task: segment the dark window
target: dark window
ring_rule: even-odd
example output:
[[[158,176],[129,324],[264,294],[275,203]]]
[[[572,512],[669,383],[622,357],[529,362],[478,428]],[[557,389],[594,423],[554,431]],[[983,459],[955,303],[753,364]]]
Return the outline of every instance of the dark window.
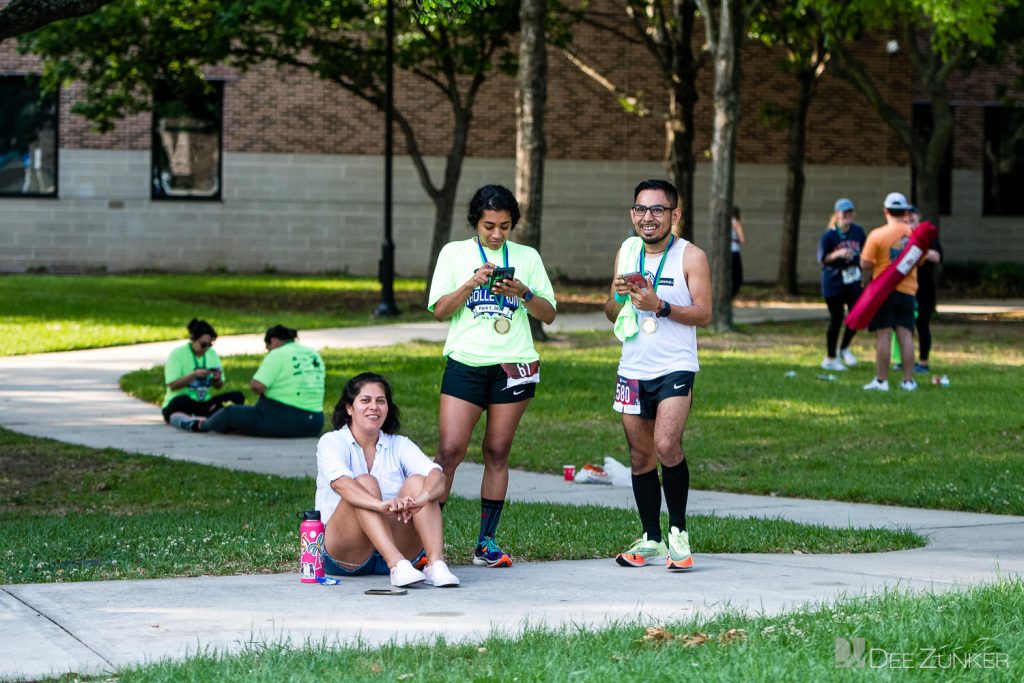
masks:
[[[0,196],[57,197],[57,142],[58,116],[55,96],[44,96],[36,78],[32,76],[0,76]]]
[[[939,210],[941,215],[950,215],[952,211],[952,170],[953,136],[951,132],[939,176]],[[913,132],[921,139],[928,139],[932,133],[933,123],[931,105],[927,103],[914,103],[913,108]],[[912,196],[911,201],[916,204],[918,200],[917,195],[918,171],[916,164],[912,169]],[[955,108],[953,110],[955,116]]]
[[[1024,118],[1024,107],[990,107],[985,109],[984,132],[985,138],[983,176],[983,215],[1024,215]]]
[[[221,196],[221,181],[223,88],[221,82],[209,82],[188,90],[161,85],[155,88],[152,127],[152,181],[151,196],[155,199],[186,199],[219,200]]]

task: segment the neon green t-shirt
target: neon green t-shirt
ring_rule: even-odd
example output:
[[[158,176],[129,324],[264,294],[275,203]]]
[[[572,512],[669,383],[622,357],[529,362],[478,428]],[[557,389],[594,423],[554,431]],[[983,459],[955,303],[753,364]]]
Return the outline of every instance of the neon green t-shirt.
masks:
[[[503,363],[529,363],[539,358],[533,343],[526,307],[517,297],[507,297],[503,302],[484,285],[475,289],[466,302],[452,317],[443,355],[465,364],[476,367]],[[440,298],[455,291],[466,282],[483,263],[476,238],[452,242],[442,249],[432,278],[427,309],[432,311]],[[541,258],[537,251],[531,247],[508,241],[508,266],[515,268],[515,278],[523,282],[535,295],[555,305],[555,295]],[[484,249],[487,260],[499,266],[505,266],[503,252]],[[506,335],[495,331],[494,322],[499,316],[509,320],[512,325]]]
[[[165,364],[165,385],[192,373],[196,369],[203,368],[210,369],[221,368],[221,380],[225,380],[220,358],[213,348],[208,348],[202,356],[197,358],[192,351],[191,343],[187,343],[172,350]],[[194,400],[203,401],[210,399],[213,379],[209,375],[205,378],[196,378],[187,386],[172,391],[168,386],[162,408],[165,408],[175,397],[186,394]]]
[[[290,342],[268,352],[253,378],[267,387],[264,395],[268,398],[301,410],[312,412],[323,412],[325,369],[322,359],[317,351],[294,342]]]

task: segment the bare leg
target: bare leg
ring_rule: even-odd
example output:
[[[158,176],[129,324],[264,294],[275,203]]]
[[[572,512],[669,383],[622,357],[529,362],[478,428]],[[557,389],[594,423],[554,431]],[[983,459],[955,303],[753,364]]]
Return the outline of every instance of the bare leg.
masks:
[[[484,464],[484,473],[481,485],[481,498],[493,500],[505,500],[508,484],[508,461],[512,443],[520,421],[530,401],[526,400],[520,402],[504,404],[492,404],[488,409],[486,429],[482,445]]]
[[[439,445],[434,459],[443,469],[446,480],[446,488],[443,502],[447,500],[453,483],[456,470],[465,457],[473,429],[484,410],[475,404],[443,393],[440,398],[439,421]]]
[[[892,328],[881,328],[876,331],[876,377],[881,381],[887,381],[890,363]]]
[[[418,552],[421,547],[426,553],[428,564],[432,564],[436,561],[444,559],[443,552],[443,524],[439,503],[435,500],[424,505],[412,518],[412,525],[415,533],[410,541],[412,545],[399,543],[405,557],[411,557]],[[422,489],[426,479],[419,475],[413,475],[408,478],[403,485],[399,495],[416,497]]]
[[[325,545],[332,558],[347,567],[353,568],[362,564],[376,549],[392,569],[404,556],[396,545],[395,534],[395,524],[391,523],[384,515],[376,511],[352,506],[343,499],[328,521],[325,533]],[[371,495],[381,498],[380,488],[376,478],[368,474],[357,477],[355,481]]]
[[[903,381],[910,381],[913,377],[914,358],[913,335],[912,330],[897,325],[896,330],[897,337],[899,342],[903,376]]]
[[[639,475],[650,471],[657,466],[657,456],[654,442],[655,420],[644,419],[637,415],[622,414],[622,422],[630,453],[631,471],[633,475]]]

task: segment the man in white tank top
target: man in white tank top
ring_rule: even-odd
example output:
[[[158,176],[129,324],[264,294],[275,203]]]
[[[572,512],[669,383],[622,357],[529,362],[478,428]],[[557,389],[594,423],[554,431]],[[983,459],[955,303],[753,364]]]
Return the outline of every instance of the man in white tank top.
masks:
[[[631,456],[632,483],[643,533],[627,550],[615,556],[618,564],[629,567],[664,563],[670,571],[685,571],[693,567],[685,519],[690,474],[681,443],[692,399],[693,380],[698,369],[695,327],[708,325],[712,317],[710,268],[705,253],[695,245],[673,235],[672,228],[682,217],[675,186],[664,180],[646,180],[637,185],[630,214],[637,236],[628,238],[619,249],[605,312],[623,343],[613,408],[620,413]],[[660,525],[662,488],[669,513],[669,535],[665,542]],[[659,484],[657,466],[660,461],[662,478]]]

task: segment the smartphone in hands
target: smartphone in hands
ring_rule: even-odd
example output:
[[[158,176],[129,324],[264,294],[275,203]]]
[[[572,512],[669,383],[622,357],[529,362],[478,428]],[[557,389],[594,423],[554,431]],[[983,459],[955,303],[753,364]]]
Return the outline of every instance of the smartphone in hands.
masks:
[[[502,280],[513,280],[515,273],[515,267],[495,267],[493,270],[488,283],[488,288],[493,288],[494,285]]]
[[[621,276],[629,283],[635,284],[642,289],[645,289],[649,287],[649,283],[642,273],[638,271],[624,274]]]

